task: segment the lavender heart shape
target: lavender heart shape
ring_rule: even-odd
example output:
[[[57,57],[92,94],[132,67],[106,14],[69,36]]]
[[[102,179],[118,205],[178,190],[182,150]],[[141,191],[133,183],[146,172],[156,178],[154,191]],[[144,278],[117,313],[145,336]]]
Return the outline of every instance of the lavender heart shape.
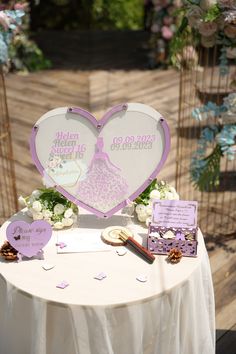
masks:
[[[6,230],[6,235],[7,239],[11,245],[13,247],[22,255],[28,257],[36,256],[38,252],[44,248],[49,241],[52,235],[52,229],[50,225],[45,221],[39,220],[40,221],[35,221],[30,224],[24,221],[14,221],[9,224]]]
[[[33,160],[40,173],[61,193],[68,199],[100,217],[109,217],[124,207],[138,196],[151,182],[157,175],[167,158],[170,147],[170,135],[168,125],[164,118],[156,111],[146,105],[129,103],[117,105],[107,112],[99,122],[92,114],[80,108],[59,108],[46,113],[35,125],[31,133],[30,147]],[[80,157],[79,161],[86,162],[88,171],[85,179],[80,181],[75,169],[69,174],[71,166],[75,166],[78,161],[71,157],[66,161],[62,161],[61,165],[54,167],[53,172],[48,172],[47,164],[48,156],[55,154],[57,158],[59,153],[55,152],[61,149],[70,151],[70,147],[66,148],[61,144],[66,142],[59,139],[64,133],[65,137],[75,135],[77,140],[87,144],[86,160]],[[155,150],[136,149],[138,145],[137,136],[144,134],[155,134],[156,130]],[[125,135],[125,139],[136,139],[130,149],[116,151],[118,135]],[[141,176],[135,184],[133,171],[135,167],[135,162],[141,166],[136,174]],[[60,183],[63,178],[54,178],[60,171],[66,183]],[[137,129],[139,122],[143,124],[141,129]],[[90,153],[95,146],[97,153]],[[77,184],[81,188],[73,187],[73,183]],[[149,133],[143,133],[147,126]],[[134,113],[131,120],[130,112]],[[116,158],[120,153],[120,160]],[[140,118],[138,124],[136,117]],[[158,144],[160,144],[160,149],[158,152]],[[102,174],[105,170],[106,177]],[[142,161],[143,158],[150,161]],[[116,187],[111,190],[110,186]],[[55,136],[59,137],[57,141]]]

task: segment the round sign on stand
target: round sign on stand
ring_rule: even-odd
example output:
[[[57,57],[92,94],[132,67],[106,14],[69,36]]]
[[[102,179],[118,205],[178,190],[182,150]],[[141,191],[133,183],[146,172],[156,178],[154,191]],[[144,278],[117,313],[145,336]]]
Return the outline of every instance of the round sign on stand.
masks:
[[[92,114],[80,108],[58,108],[48,112],[38,120],[33,129],[30,143],[31,153],[36,166],[48,185],[53,186],[68,199],[100,217],[110,217],[137,197],[151,182],[155,178],[166,160],[170,147],[170,135],[167,123],[160,113],[148,106],[137,103],[129,103],[116,106],[106,113],[102,119],[98,121]]]

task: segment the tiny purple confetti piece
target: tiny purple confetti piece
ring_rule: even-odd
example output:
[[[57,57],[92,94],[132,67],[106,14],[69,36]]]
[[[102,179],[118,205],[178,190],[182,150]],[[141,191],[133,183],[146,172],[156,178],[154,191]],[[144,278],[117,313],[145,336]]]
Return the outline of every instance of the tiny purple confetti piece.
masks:
[[[98,273],[95,277],[94,275],[94,279],[101,280],[105,279],[107,276],[104,272],[102,272]]]
[[[136,281],[137,280],[140,282],[146,282],[147,280],[147,276],[145,275],[140,275],[136,277]]]
[[[58,288],[63,289],[65,289],[68,285],[69,287],[69,283],[68,282],[64,280],[65,281],[63,281],[55,286]]]
[[[62,249],[66,247],[67,246],[64,242],[63,242],[56,243],[56,246],[58,246]]]

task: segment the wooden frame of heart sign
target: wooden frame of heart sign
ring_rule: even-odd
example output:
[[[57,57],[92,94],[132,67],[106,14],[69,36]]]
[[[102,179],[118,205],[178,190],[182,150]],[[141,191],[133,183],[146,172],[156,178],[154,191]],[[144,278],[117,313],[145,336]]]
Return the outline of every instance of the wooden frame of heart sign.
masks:
[[[30,143],[31,154],[36,166],[48,185],[53,186],[68,199],[100,217],[109,217],[135,199],[151,182],[157,175],[166,160],[170,147],[170,135],[168,125],[166,121],[159,112],[148,106],[137,103],[128,103],[115,106],[105,114],[101,120],[97,120],[92,114],[81,108],[58,108],[48,112],[39,119],[33,128]]]

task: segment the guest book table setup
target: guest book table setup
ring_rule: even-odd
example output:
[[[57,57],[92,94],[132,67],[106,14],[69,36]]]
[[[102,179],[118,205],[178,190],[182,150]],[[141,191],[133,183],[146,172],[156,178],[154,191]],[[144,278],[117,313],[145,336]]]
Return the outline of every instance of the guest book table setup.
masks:
[[[213,354],[215,338],[214,317],[214,299],[209,261],[201,232],[197,227],[197,203],[193,201],[154,200],[151,204],[153,208],[152,219],[148,228],[138,221],[136,216],[130,213],[132,203],[153,181],[167,158],[170,146],[169,130],[165,119],[153,109],[144,105],[131,103],[116,106],[98,121],[89,113],[79,108],[60,108],[46,113],[34,126],[30,144],[33,160],[48,185],[57,189],[61,194],[80,207],[78,219],[73,226],[60,230],[56,229],[38,212],[38,220],[32,220],[26,208],[4,223],[0,230],[0,241],[14,250],[15,260],[10,262],[7,257],[0,257],[0,354],[170,354]],[[184,257],[180,260],[172,257],[176,252]]]

